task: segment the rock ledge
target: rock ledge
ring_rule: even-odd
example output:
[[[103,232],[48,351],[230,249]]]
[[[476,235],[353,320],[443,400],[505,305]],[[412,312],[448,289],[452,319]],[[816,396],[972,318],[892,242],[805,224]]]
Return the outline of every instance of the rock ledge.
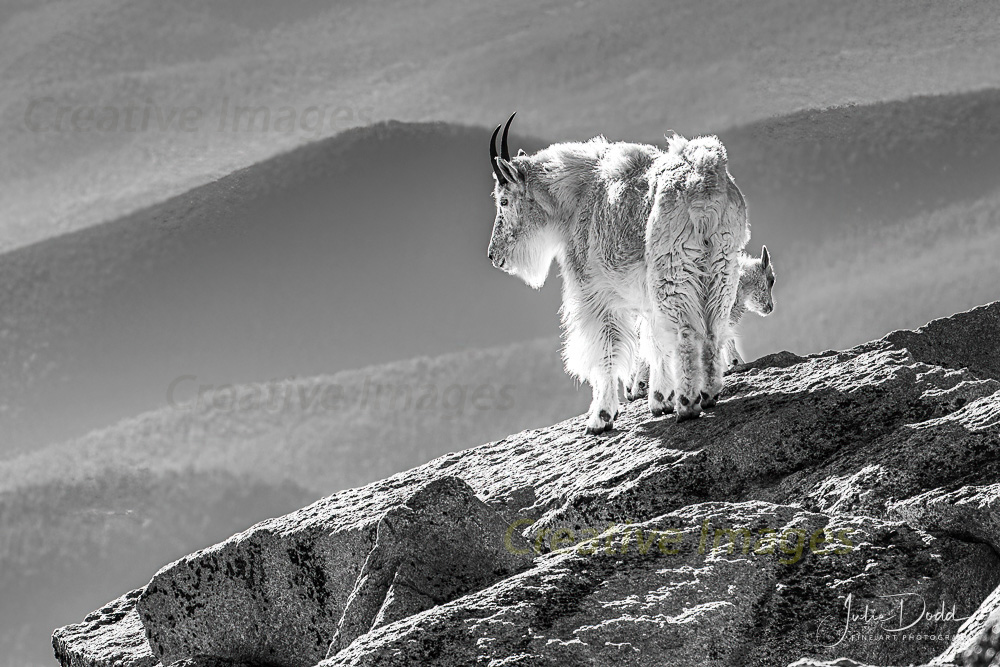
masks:
[[[579,418],[452,454],[363,488],[343,491],[289,515],[268,521],[162,568],[144,589],[127,594],[53,636],[56,657],[64,667],[424,665],[850,665],[955,664],[965,652],[977,666],[1000,646],[1000,557],[1000,301],[848,350],[802,357],[782,352],[745,365],[729,375],[722,402],[702,419],[682,424],[651,418],[643,405],[629,405],[608,435],[583,436]]]

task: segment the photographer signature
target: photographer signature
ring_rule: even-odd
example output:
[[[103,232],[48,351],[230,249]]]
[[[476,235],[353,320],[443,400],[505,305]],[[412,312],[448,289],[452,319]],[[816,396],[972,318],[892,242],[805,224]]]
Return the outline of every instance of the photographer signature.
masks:
[[[930,610],[924,597],[917,593],[905,593],[877,596],[888,601],[883,605],[872,606],[872,602],[865,602],[863,610],[856,609],[853,593],[847,595],[844,601],[845,615],[843,619],[843,631],[835,643],[822,645],[829,648],[840,644],[851,632],[852,623],[859,623],[863,625],[878,623],[881,630],[885,632],[902,632],[910,629],[925,620],[932,623],[943,622],[952,622],[961,623],[969,617],[958,617],[955,603],[948,609],[943,598],[936,609]],[[817,635],[824,628],[817,629]],[[918,606],[912,603],[919,602]]]

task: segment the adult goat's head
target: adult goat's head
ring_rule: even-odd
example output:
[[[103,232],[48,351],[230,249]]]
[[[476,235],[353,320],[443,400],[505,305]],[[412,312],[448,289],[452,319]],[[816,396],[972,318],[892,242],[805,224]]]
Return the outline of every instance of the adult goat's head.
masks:
[[[508,145],[508,133],[516,111],[505,124],[496,126],[490,141],[490,157],[495,179],[494,195],[496,214],[488,255],[494,266],[521,278],[532,287],[538,288],[544,283],[552,260],[552,239],[546,225],[546,217],[537,200],[531,158],[521,149],[515,157],[510,156]],[[500,135],[500,149],[498,154],[497,147],[497,136]]]

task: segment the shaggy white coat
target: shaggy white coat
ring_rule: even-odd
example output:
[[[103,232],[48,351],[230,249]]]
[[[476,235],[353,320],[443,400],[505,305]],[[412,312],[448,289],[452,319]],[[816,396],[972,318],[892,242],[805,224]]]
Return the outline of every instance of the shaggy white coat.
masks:
[[[738,254],[750,238],[744,198],[727,170],[727,153],[717,137],[702,137],[689,141],[675,134],[664,151],[650,145],[608,142],[602,136],[587,142],[556,144],[533,155],[520,154],[510,160],[496,159],[505,182],[497,181],[493,192],[498,209],[488,253],[494,264],[537,288],[544,283],[553,259],[558,263],[563,280],[564,355],[567,371],[591,384],[594,396],[587,422],[588,433],[609,430],[618,411],[617,380],[629,381],[638,358],[637,321],[641,315],[650,328],[650,378],[649,407],[655,416],[675,409],[680,420],[692,417],[716,401],[723,384],[723,350],[732,336],[729,319],[736,297],[739,269]]]

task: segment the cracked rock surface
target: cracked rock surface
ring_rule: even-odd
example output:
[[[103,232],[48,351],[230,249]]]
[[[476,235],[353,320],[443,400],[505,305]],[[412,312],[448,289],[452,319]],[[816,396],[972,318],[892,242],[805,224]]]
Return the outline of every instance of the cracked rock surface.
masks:
[[[387,665],[865,665],[954,664],[974,645],[987,645],[1000,603],[1000,518],[1000,302],[844,351],[802,357],[782,352],[742,366],[728,376],[721,404],[700,419],[681,424],[651,417],[643,403],[629,404],[608,435],[586,436],[579,418],[449,455],[362,488],[343,491],[292,514],[271,520],[162,568],[144,589],[127,595],[54,636],[57,657],[65,667],[166,667],[172,664],[286,666]]]

